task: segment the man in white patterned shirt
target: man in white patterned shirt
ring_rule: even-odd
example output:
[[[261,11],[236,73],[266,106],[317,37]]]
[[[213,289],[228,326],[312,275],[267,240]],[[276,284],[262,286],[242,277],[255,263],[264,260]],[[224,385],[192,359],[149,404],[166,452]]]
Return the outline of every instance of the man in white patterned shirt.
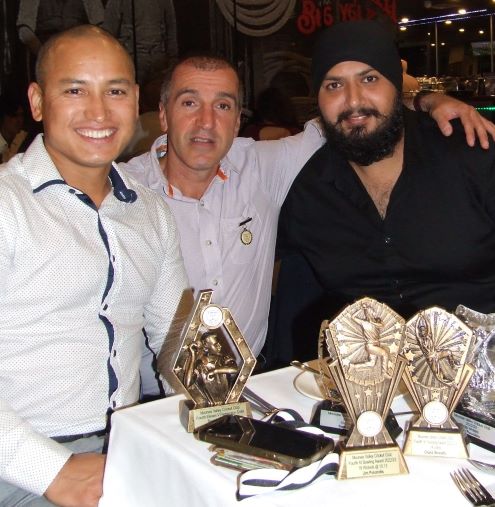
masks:
[[[132,63],[122,46],[112,37],[96,27],[81,26],[54,37],[40,52],[37,70],[37,82],[30,85],[28,94],[34,119],[43,122],[45,135],[37,137],[25,154],[15,156],[0,172],[0,365],[0,505],[96,506],[101,495],[105,458],[101,451],[108,416],[114,410],[136,403],[139,395],[139,364],[145,338],[156,352],[165,340],[179,330],[180,300],[188,295],[187,283],[173,217],[159,196],[130,179],[111,164],[131,138],[136,119],[138,94]]]

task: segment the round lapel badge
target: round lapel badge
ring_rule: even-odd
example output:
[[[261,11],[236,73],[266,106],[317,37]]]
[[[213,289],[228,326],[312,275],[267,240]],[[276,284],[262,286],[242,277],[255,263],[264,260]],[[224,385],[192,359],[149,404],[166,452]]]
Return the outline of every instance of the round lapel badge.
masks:
[[[250,231],[246,228],[244,228],[241,233],[240,236],[241,242],[245,245],[249,245],[252,241],[253,237],[251,231]]]

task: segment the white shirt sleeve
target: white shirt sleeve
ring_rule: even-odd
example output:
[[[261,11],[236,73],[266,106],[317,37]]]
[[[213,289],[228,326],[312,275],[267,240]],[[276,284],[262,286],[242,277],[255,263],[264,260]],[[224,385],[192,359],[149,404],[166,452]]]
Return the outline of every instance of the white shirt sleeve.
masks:
[[[237,138],[227,156],[230,162],[242,170],[256,171],[261,184],[267,193],[281,206],[294,179],[311,156],[324,144],[325,140],[319,125],[319,120],[315,119],[306,124],[303,132],[289,137],[274,141],[256,141]]]
[[[0,397],[0,477],[4,480],[35,494],[42,495],[71,455],[70,451],[53,440],[38,433],[26,422],[18,416],[6,401]],[[11,265],[9,251],[12,246],[0,223],[0,280],[4,281],[8,278]],[[0,282],[0,292],[4,290]]]
[[[174,218],[167,205],[160,200],[157,207],[157,221],[162,230],[164,246],[163,259],[161,270],[149,302],[145,308],[145,328],[151,347],[157,354],[161,352],[161,364],[165,360],[170,364],[173,355],[179,348],[180,334],[184,323],[192,306],[193,298],[185,271],[179,244],[178,232]]]

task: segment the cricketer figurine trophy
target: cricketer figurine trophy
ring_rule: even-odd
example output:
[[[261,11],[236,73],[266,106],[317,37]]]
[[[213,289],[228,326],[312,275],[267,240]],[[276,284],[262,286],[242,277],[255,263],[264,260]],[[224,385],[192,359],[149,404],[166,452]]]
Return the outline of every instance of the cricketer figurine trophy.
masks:
[[[404,455],[413,455],[467,458],[468,454],[461,430],[451,417],[467,386],[474,371],[474,367],[466,362],[474,337],[472,330],[454,315],[439,307],[433,307],[419,312],[407,322],[403,354],[407,362],[404,380],[413,399],[420,411],[419,417],[413,422],[408,430],[404,450]]]
[[[333,361],[329,364],[328,369],[343,400],[348,415],[351,420],[351,431],[341,452],[337,479],[404,474],[409,472],[400,448],[387,431],[384,423],[405,367],[405,362],[400,355],[403,339],[404,319],[387,306],[369,298],[364,298],[345,308],[325,329],[328,351]]]
[[[250,403],[239,401],[242,391],[254,368],[256,361],[228,308],[211,303],[213,290],[206,290],[199,293],[189,319],[182,331],[181,346],[173,366],[174,374],[184,389],[189,399],[180,401],[180,419],[187,431],[191,432],[200,426],[227,414],[251,416]]]

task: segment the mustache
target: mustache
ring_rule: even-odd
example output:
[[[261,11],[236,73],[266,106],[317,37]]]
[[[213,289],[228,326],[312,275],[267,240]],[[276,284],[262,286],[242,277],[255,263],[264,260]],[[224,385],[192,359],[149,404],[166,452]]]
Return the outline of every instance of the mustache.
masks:
[[[353,115],[366,116],[373,116],[377,118],[383,118],[384,116],[377,109],[371,108],[366,108],[362,108],[354,109],[349,109],[340,113],[337,118],[336,124],[340,123],[348,119]]]

